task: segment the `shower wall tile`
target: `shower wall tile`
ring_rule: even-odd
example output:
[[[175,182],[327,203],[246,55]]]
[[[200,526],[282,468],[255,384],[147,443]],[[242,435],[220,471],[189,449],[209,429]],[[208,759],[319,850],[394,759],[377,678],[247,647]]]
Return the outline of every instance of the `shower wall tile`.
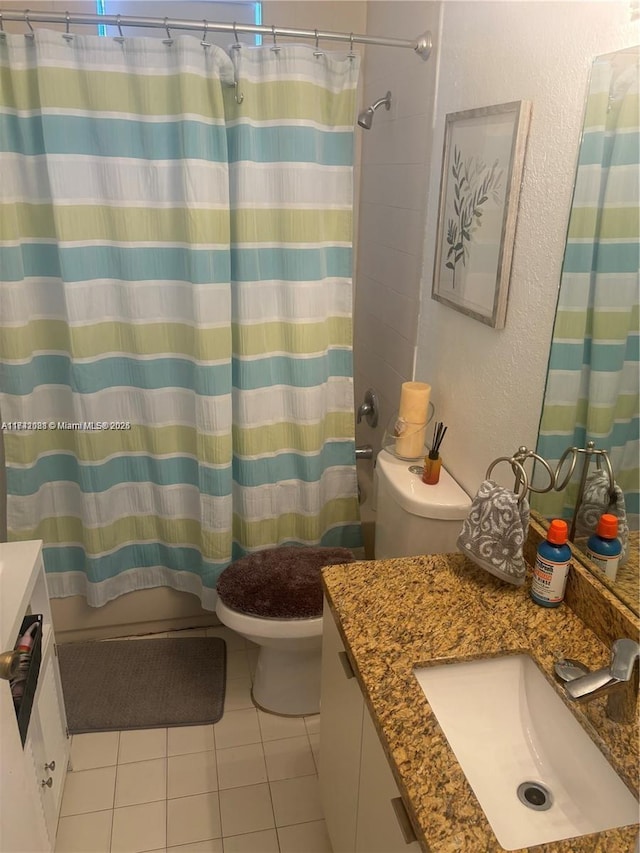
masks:
[[[417,326],[417,305],[415,300],[394,292],[393,299],[388,298],[389,288],[380,282],[362,276],[364,285],[369,293],[369,313],[379,320],[387,333],[384,340],[378,340],[373,332],[372,337],[376,342],[376,349],[380,352],[393,353],[396,345],[395,337],[402,337],[408,340],[414,339]]]
[[[415,164],[385,163],[387,164],[367,164],[367,183],[362,185],[361,198],[361,203],[384,203],[389,206],[400,207],[411,210],[420,211],[424,205],[425,187],[415,181]]]
[[[356,322],[356,334],[363,336],[368,346],[376,352],[378,358],[388,365],[400,376],[411,370],[414,346],[411,337],[411,330],[407,331],[407,337],[400,334],[383,319],[363,310]]]
[[[359,131],[362,147],[359,222],[356,271],[354,358],[356,407],[370,385],[378,391],[381,406],[380,425],[373,431],[363,423],[357,427],[357,443],[371,442],[378,451],[387,421],[398,406],[401,383],[413,378],[413,364],[420,304],[420,286],[429,165],[433,148],[432,127],[436,66],[435,57],[424,63],[410,50],[395,50],[379,46],[367,46],[362,85],[364,106],[392,91],[391,110],[378,109],[370,131]],[[367,32],[410,39],[429,28],[437,38],[441,3],[420,3],[399,1],[391,3],[372,3],[368,5]]]
[[[361,271],[364,276],[379,282],[407,297],[415,297],[415,289],[413,283],[420,270],[420,265],[416,256],[366,239],[362,244]],[[368,308],[364,304],[362,308]]]

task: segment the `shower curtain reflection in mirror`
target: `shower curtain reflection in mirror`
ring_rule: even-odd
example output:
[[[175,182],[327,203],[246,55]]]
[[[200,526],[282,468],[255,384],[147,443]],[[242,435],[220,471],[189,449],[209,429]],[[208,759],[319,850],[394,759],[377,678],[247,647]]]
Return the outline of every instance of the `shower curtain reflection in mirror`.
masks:
[[[629,528],[638,530],[639,496],[639,309],[640,230],[639,219],[640,172],[639,71],[640,47],[596,58],[593,65],[568,232],[537,451],[554,466],[568,446],[584,447],[589,440],[609,453],[616,481],[624,491]],[[565,491],[535,496],[531,505],[547,517],[570,517],[576,500],[577,476]]]

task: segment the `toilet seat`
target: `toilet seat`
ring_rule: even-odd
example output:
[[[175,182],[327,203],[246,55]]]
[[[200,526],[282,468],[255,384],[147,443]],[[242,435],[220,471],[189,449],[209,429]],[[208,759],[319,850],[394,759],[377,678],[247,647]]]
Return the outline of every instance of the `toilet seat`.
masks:
[[[219,598],[216,608],[216,612],[223,624],[239,634],[248,637],[259,637],[264,640],[284,638],[299,639],[320,636],[322,632],[323,616],[297,619],[292,618],[286,619],[266,618],[240,612],[228,606]]]
[[[248,617],[279,621],[316,619],[321,618],[323,601],[321,579],[321,570],[324,566],[350,562],[355,559],[351,551],[345,548],[281,546],[256,552],[239,559],[222,572],[217,585],[218,596],[226,608]]]

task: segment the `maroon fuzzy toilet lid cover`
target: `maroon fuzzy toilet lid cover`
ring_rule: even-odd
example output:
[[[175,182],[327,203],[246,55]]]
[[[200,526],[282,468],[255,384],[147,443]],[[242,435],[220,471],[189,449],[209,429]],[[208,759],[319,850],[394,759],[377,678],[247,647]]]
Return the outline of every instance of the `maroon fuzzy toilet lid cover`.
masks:
[[[311,618],[321,616],[323,603],[321,580],[321,568],[328,565],[347,563],[355,560],[351,551],[345,548],[283,546],[259,551],[239,559],[221,573],[216,589],[225,606],[247,614],[269,618]]]

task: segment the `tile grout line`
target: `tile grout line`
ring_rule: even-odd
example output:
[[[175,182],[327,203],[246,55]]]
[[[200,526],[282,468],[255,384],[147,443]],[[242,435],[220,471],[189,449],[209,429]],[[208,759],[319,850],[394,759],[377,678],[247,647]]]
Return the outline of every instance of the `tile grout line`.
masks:
[[[165,727],[165,757],[164,755],[165,762],[165,849],[168,849],[168,844],[169,804],[168,792],[169,774],[169,749],[168,745],[169,735],[169,727]]]
[[[113,804],[111,811],[111,824],[110,829],[109,850],[111,851],[113,844],[113,839],[115,819],[115,800],[119,766],[119,757],[121,736],[122,732],[118,731],[117,735],[116,762],[116,771],[114,781]]]

